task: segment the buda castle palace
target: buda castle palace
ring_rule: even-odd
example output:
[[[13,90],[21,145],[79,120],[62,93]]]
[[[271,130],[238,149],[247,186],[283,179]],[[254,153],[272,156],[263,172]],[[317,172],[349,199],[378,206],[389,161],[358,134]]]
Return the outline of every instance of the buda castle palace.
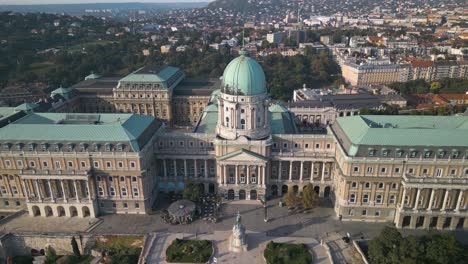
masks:
[[[91,75],[72,87],[55,89],[49,98],[36,102],[0,108],[0,212],[27,210],[32,217],[97,217],[101,214],[145,214],[150,210],[160,192],[180,192],[188,182],[199,184],[204,193],[219,193],[224,200],[257,200],[284,195],[289,190],[299,193],[310,183],[319,195],[332,201],[337,218],[347,221],[392,222],[398,227],[412,228],[463,229],[468,227],[467,197],[468,179],[468,116],[405,116],[359,115],[355,113],[349,116],[307,116],[309,120],[331,120],[318,130],[306,131],[299,128],[296,115],[287,108],[287,104],[270,99],[263,70],[245,51],[229,63],[220,79],[190,79],[178,68],[167,66],[142,68],[122,78]]]

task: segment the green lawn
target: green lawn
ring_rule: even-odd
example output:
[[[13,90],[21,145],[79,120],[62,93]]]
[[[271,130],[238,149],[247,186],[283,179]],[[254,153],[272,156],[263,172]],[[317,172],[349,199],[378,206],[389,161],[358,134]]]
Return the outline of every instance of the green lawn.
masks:
[[[129,235],[127,236],[108,236],[102,237],[97,239],[96,244],[96,248],[102,252],[104,251],[109,252],[110,257],[113,263],[138,264],[138,259],[142,250],[144,240],[142,236],[137,236]]]
[[[166,251],[166,258],[167,262],[188,263],[206,263],[210,258],[213,252],[212,242],[207,240],[189,240],[175,239],[171,244]]]
[[[311,264],[313,259],[305,244],[298,244],[276,243],[272,241],[268,243],[266,248],[264,252],[264,256],[268,264]]]
[[[97,41],[93,41],[82,43],[76,44],[67,48],[70,51],[76,51],[81,50],[89,46],[100,45],[107,45],[113,43],[113,41],[103,40],[95,40]]]

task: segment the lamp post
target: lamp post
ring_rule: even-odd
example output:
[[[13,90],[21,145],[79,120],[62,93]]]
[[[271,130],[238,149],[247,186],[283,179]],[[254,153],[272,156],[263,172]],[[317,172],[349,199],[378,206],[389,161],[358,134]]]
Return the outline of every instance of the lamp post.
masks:
[[[267,200],[266,196],[264,196],[261,198],[261,202],[263,206],[264,210],[264,222],[268,222],[269,218],[268,220],[267,211]]]

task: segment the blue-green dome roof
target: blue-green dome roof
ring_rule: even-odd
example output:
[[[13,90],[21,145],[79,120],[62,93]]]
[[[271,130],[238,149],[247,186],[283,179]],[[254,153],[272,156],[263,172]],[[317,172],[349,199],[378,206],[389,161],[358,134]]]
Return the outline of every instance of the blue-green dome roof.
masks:
[[[247,56],[247,52],[242,49],[241,55],[230,62],[224,71],[222,79],[222,89],[224,93],[239,95],[249,96],[263,94],[267,93],[265,75],[261,66],[253,59]]]

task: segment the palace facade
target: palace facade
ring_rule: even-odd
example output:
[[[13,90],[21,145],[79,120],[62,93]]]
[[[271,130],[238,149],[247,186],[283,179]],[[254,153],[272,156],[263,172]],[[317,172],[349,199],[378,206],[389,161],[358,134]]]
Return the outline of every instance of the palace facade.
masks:
[[[359,116],[339,117],[320,134],[299,133],[294,114],[282,105],[270,101],[262,67],[243,50],[240,55],[227,66],[217,88],[206,97],[207,90],[198,95],[190,87],[198,85],[172,76],[181,76],[176,69],[158,70],[159,81],[149,70],[139,71],[119,82],[118,86],[98,96],[100,88],[80,88],[80,104],[91,112],[99,110],[86,105],[86,96],[113,98],[111,103],[102,105],[100,109],[125,113],[42,113],[27,105],[2,110],[0,122],[0,211],[13,211],[27,209],[32,216],[95,217],[102,213],[148,213],[159,192],[182,191],[187,182],[197,182],[206,193],[218,193],[226,200],[258,200],[264,197],[278,197],[291,190],[299,193],[310,183],[319,196],[333,200],[336,216],[346,221],[393,222],[399,227],[452,229],[468,227],[466,193],[468,182],[468,117],[396,116]],[[194,118],[186,112],[197,113],[198,117],[192,129],[174,128],[168,120],[174,120],[174,112]],[[178,97],[180,105],[176,111],[171,103]],[[175,88],[184,84],[188,92]],[[87,79],[91,83],[102,79]],[[141,100],[147,100],[147,105],[141,105]],[[188,125],[194,120],[186,119]]]

